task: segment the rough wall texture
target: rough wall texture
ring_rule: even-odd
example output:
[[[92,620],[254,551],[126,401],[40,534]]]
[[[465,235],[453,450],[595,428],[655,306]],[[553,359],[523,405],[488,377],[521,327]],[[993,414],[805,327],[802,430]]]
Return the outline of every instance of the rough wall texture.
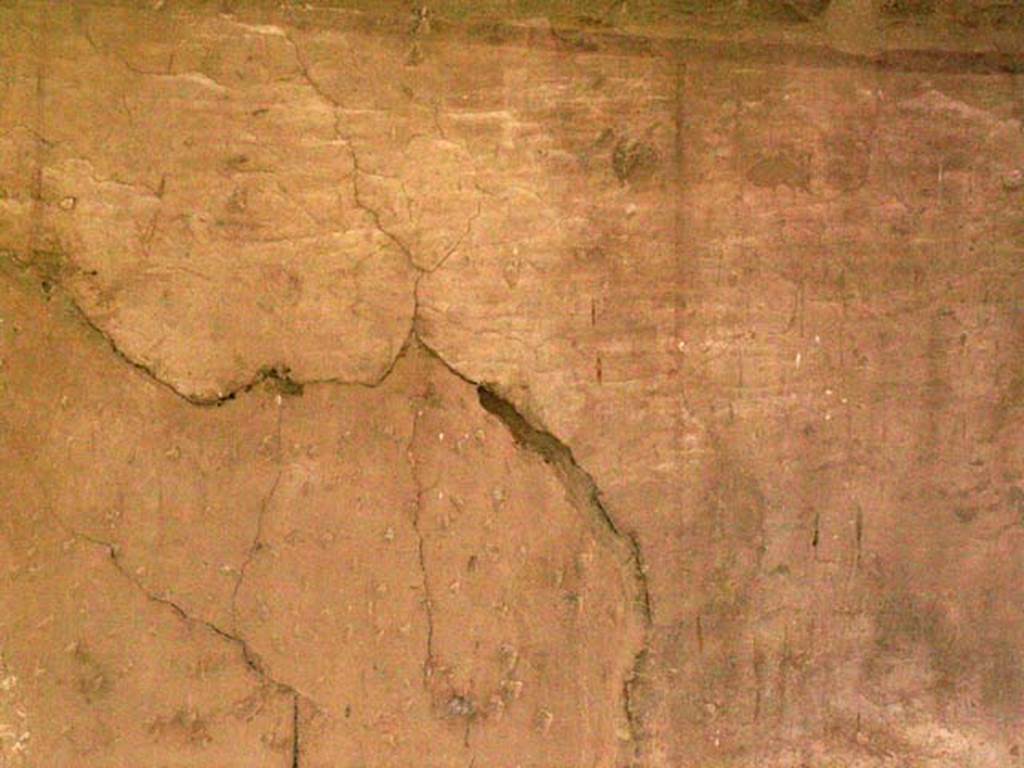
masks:
[[[0,767],[319,768],[353,766],[1011,767],[1024,764],[1024,78],[1024,17],[1018,5],[970,0],[459,4],[344,3],[342,8],[200,3],[4,3],[0,10]]]

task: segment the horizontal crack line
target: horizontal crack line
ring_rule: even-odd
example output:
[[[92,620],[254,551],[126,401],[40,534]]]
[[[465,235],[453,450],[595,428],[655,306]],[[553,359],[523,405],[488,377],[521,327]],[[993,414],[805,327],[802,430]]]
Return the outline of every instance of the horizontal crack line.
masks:
[[[231,387],[215,395],[204,395],[188,391],[164,377],[151,365],[137,359],[120,347],[116,340],[93,320],[63,285],[50,279],[44,279],[50,297],[58,290],[81,324],[104,341],[114,355],[126,365],[134,369],[159,386],[188,404],[199,407],[219,407],[227,404],[265,384],[271,389],[284,396],[300,396],[306,386],[333,385],[373,389],[378,387],[387,380],[413,340],[415,315],[410,320],[410,330],[400,347],[391,357],[385,368],[378,376],[369,380],[334,377],[300,379],[293,376],[288,365],[264,365],[246,382]],[[29,264],[18,259],[0,254],[1,258],[8,258],[19,269],[35,274],[36,270]]]

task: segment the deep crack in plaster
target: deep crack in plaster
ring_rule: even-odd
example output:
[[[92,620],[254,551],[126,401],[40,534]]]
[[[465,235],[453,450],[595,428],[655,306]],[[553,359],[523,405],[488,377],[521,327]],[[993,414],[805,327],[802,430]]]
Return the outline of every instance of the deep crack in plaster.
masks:
[[[414,326],[406,342],[390,363],[384,376],[371,384],[338,380],[296,381],[269,369],[240,389],[213,400],[193,399],[159,378],[151,368],[137,363],[121,351],[114,340],[93,323],[61,286],[55,285],[74,309],[76,317],[90,330],[102,337],[117,358],[191,405],[199,407],[224,406],[242,394],[251,392],[262,383],[277,385],[278,411],[277,443],[280,450],[283,397],[300,395],[304,387],[323,384],[377,388],[387,380],[399,361],[414,344],[452,375],[475,389],[481,407],[504,425],[520,448],[539,457],[554,470],[574,505],[611,538],[634,587],[633,609],[643,625],[645,638],[621,687],[622,709],[634,749],[642,742],[643,736],[633,699],[632,686],[647,650],[647,635],[653,625],[653,609],[640,544],[635,534],[623,531],[603,502],[600,490],[591,475],[577,463],[570,448],[550,432],[534,425],[491,387],[467,377],[421,339]],[[192,616],[173,601],[150,592],[120,564],[116,545],[68,529],[74,537],[107,548],[113,566],[150,600],[168,607],[185,622],[201,625],[223,638],[238,645],[247,667],[266,682],[315,704],[314,700],[271,674],[241,635]],[[419,522],[422,495],[426,492],[417,473],[413,447],[419,411],[413,414],[413,434],[406,451],[416,486],[416,512],[412,523],[417,536],[417,556],[424,587],[424,607],[427,632],[423,677],[425,685],[431,679],[434,658],[433,637],[433,617],[424,539]],[[258,510],[254,537],[242,565],[231,596],[231,615],[234,623],[236,598],[244,581],[248,566],[259,552],[264,517],[280,482],[281,467]]]

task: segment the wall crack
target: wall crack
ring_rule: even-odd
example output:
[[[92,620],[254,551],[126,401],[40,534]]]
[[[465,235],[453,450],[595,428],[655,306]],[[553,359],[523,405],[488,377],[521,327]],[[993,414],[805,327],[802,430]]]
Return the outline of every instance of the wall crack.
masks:
[[[53,284],[52,289],[60,288],[79,319],[86,327],[103,338],[116,357],[189,404],[200,407],[222,406],[264,384],[277,392],[277,396],[301,396],[305,387],[321,384],[375,388],[385,384],[401,359],[415,343],[453,375],[476,390],[481,407],[502,422],[519,445],[539,457],[554,470],[570,498],[620,554],[620,560],[629,573],[633,589],[632,608],[643,630],[643,642],[622,685],[622,710],[634,748],[642,742],[644,736],[635,700],[637,681],[645,661],[654,611],[640,541],[634,532],[624,530],[611,514],[592,475],[577,462],[570,447],[550,432],[533,424],[510,402],[499,395],[491,385],[475,381],[456,368],[422,339],[417,327],[419,316],[418,296],[414,295],[415,304],[409,334],[382,374],[372,382],[348,381],[341,379],[294,379],[285,367],[264,367],[247,383],[216,397],[200,397],[184,391],[159,376],[155,369],[134,359],[119,348],[113,338],[95,324],[61,285]],[[311,700],[291,686],[273,678],[254,654],[244,638],[210,623],[194,618],[173,601],[150,593],[120,565],[115,545],[75,533],[79,537],[107,548],[114,566],[150,599],[171,608],[182,620],[199,623],[238,646],[248,667],[262,679],[278,689]],[[424,587],[424,604],[427,626],[427,645],[423,667],[423,682],[429,687],[435,666],[434,623],[424,540],[419,517],[423,496],[428,491],[419,478],[411,443],[415,439],[417,412],[414,417],[413,438],[407,448],[410,463],[417,485],[417,496],[413,524],[417,537],[418,560]],[[236,598],[246,570],[261,546],[263,518],[280,481],[280,471],[268,494],[262,502],[255,535],[232,596],[231,613],[234,622]]]
[[[273,676],[260,659],[252,650],[247,640],[239,634],[225,630],[214,623],[194,617],[180,605],[169,598],[153,593],[126,568],[121,560],[118,547],[114,544],[72,529],[60,521],[59,525],[75,539],[103,548],[107,553],[110,562],[114,569],[149,601],[169,609],[181,620],[191,626],[200,626],[234,645],[238,648],[244,663],[251,673],[258,677],[264,686],[268,686],[277,692],[291,694],[294,699],[304,699],[313,703],[313,699],[303,693],[290,684],[280,680]]]
[[[633,532],[625,532],[612,516],[602,498],[601,492],[592,475],[577,462],[570,447],[550,432],[533,425],[513,404],[499,395],[487,385],[476,384],[480,406],[504,424],[516,442],[524,449],[538,456],[555,471],[571,500],[618,544],[620,555],[629,569],[635,591],[633,608],[641,623],[643,634],[641,645],[634,655],[631,668],[624,678],[621,689],[622,708],[630,742],[636,755],[646,737],[637,703],[637,690],[648,656],[648,644],[653,623],[653,609],[646,567],[637,535]]]
[[[292,721],[291,768],[300,768],[301,764],[300,716],[300,699],[298,693],[293,693],[292,708]]]
[[[430,489],[425,487],[421,479],[415,453],[419,421],[424,411],[419,406],[414,410],[409,443],[406,447],[406,457],[415,487],[415,504],[412,514],[412,527],[417,540],[417,556],[423,591],[423,603],[426,626],[426,635],[424,661],[422,667],[423,686],[429,691],[435,664],[433,599],[427,567],[425,550],[426,544],[421,522],[424,496]]]
[[[269,506],[275,495],[283,474],[283,454],[282,431],[283,401],[279,396],[277,402],[277,414],[276,447],[278,468],[273,482],[268,492],[261,502],[258,510],[253,540],[241,565],[235,582],[230,601],[230,613],[234,630],[237,634],[238,629],[237,612],[237,599],[248,570],[258,553],[264,546],[263,536],[264,522]]]

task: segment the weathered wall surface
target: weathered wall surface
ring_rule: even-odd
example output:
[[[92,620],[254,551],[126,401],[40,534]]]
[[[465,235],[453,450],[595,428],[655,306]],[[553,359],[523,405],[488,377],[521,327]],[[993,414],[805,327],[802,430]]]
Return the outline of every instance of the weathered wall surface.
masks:
[[[1024,692],[1024,103],[1019,13],[995,4],[753,3],[747,23],[714,15],[728,36],[646,4],[646,29],[627,28],[622,14],[588,29],[479,21],[469,11],[407,16],[315,9],[7,2],[0,9],[0,766],[773,766],[1023,766]]]

